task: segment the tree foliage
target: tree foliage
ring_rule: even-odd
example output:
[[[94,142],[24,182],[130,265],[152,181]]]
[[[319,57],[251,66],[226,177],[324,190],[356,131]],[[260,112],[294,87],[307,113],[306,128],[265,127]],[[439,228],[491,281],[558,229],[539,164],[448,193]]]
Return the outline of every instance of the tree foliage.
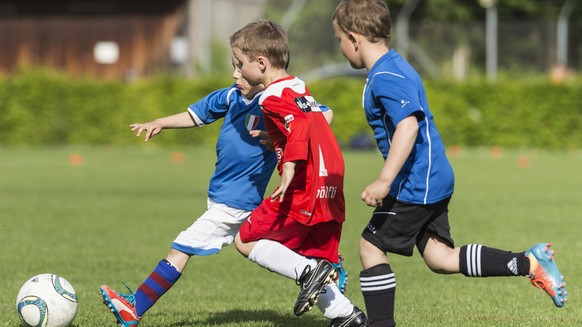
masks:
[[[481,4],[481,0],[419,0],[414,11],[413,20],[432,20],[442,22],[465,22],[485,19],[485,9]],[[577,0],[495,0],[500,20],[519,20],[556,19],[560,11],[567,1],[571,1],[573,5],[572,17],[582,17],[582,4]],[[329,20],[332,12],[340,0],[308,0],[294,26],[300,25],[307,32],[317,38],[321,31],[309,29],[310,22],[322,20]],[[269,18],[277,19],[282,17],[295,0],[267,0],[265,10]],[[394,20],[405,4],[414,0],[386,0]]]

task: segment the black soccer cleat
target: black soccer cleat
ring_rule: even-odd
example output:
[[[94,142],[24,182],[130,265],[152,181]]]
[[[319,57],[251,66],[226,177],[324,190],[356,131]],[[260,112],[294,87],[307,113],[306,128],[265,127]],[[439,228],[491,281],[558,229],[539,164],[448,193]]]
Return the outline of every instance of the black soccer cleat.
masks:
[[[332,282],[336,274],[336,270],[330,262],[323,260],[317,262],[315,269],[308,265],[302,273],[297,282],[301,289],[294,307],[294,315],[299,316],[312,309],[312,308],[316,303],[322,289],[328,284]]]
[[[368,321],[366,316],[364,312],[357,307],[354,307],[352,314],[343,317],[339,317],[332,320],[329,327],[363,327],[368,326]]]

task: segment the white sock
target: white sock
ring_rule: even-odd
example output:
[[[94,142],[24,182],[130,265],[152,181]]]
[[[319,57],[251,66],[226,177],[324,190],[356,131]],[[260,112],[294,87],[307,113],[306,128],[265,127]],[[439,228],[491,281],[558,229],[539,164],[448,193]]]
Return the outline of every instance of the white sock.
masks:
[[[347,316],[353,312],[354,306],[349,299],[342,294],[336,284],[333,282],[324,287],[320,294],[320,295],[316,304],[318,308],[323,314],[326,318],[331,319]]]
[[[317,260],[309,259],[293,251],[281,244],[271,240],[263,239],[258,241],[251,252],[248,257],[250,260],[271,271],[291,279],[297,280],[307,265],[313,268],[316,266]]]

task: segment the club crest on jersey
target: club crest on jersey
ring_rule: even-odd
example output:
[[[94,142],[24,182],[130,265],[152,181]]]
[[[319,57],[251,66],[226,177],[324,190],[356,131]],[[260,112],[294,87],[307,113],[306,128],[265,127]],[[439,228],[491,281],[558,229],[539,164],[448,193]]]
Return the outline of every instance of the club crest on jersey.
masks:
[[[304,112],[319,111],[321,111],[319,105],[312,96],[306,95],[307,96],[297,97],[299,98],[294,98],[294,102],[297,104],[298,108]]]
[[[248,131],[250,131],[256,129],[260,119],[259,116],[250,114],[247,114],[245,120],[245,125]]]

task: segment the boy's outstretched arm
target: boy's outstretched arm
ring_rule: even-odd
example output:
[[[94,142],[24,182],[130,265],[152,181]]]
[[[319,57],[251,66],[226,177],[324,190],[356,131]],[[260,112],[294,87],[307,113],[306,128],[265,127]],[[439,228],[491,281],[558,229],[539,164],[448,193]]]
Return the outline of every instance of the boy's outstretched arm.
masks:
[[[165,128],[183,128],[196,127],[197,125],[188,112],[183,112],[177,114],[157,119],[153,121],[144,123],[135,123],[129,125],[132,131],[137,131],[136,136],[140,136],[143,131],[145,131],[145,141],[147,141],[154,136],[158,134]]]
[[[372,183],[365,188],[361,195],[361,199],[369,206],[380,206],[384,198],[388,195],[391,185],[403,166],[405,162],[410,154],[415,143],[418,131],[418,120],[413,114],[399,122],[393,137],[390,149],[388,153],[387,158],[378,178]]]

